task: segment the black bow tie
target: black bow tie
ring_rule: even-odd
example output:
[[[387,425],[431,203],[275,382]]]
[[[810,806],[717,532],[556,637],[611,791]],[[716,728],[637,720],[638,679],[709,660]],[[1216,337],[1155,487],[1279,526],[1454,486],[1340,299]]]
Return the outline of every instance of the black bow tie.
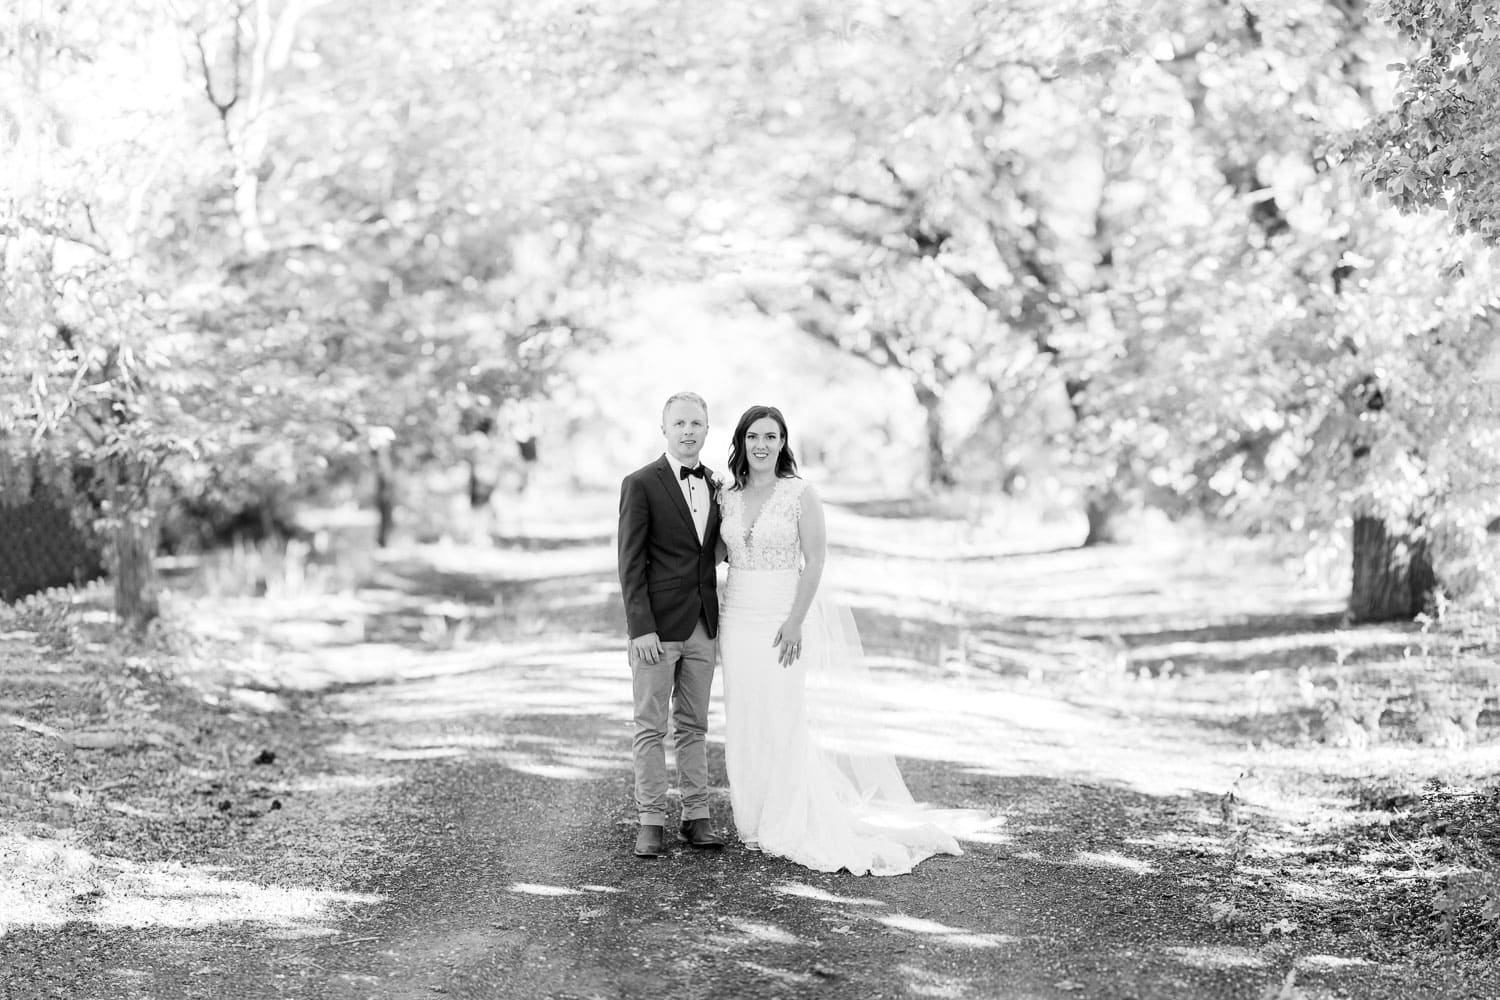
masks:
[[[701,465],[691,468],[684,466],[679,469],[679,476],[680,480],[684,480],[691,476],[696,476],[706,480],[707,476],[705,468]]]

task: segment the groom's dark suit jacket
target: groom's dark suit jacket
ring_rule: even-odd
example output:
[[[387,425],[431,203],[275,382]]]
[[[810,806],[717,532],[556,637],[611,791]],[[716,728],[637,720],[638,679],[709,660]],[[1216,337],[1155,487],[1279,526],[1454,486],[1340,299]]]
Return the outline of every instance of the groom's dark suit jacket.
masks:
[[[703,541],[699,542],[688,503],[667,456],[626,476],[621,487],[618,545],[618,564],[630,638],[656,632],[663,643],[688,640],[701,616],[710,637],[717,635],[718,611],[715,551],[719,535],[719,515],[715,489],[710,478],[702,480],[708,488],[708,518]]]

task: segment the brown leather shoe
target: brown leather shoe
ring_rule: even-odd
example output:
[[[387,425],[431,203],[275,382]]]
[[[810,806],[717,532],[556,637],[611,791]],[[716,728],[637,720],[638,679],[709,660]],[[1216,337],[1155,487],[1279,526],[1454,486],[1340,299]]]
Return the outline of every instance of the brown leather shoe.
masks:
[[[643,824],[639,828],[633,853],[638,857],[647,858],[659,858],[665,854],[664,841],[664,827],[660,825],[649,825]]]
[[[711,822],[708,818],[699,818],[682,822],[680,829],[680,835],[691,847],[705,849],[722,849],[725,845],[724,840],[714,831]]]

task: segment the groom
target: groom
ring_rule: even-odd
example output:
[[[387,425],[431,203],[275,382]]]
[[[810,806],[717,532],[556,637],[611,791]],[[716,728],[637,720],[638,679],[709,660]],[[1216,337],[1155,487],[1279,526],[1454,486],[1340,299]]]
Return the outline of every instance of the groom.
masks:
[[[618,566],[628,624],[634,700],[634,774],[639,826],[634,855],[648,859],[663,856],[668,787],[664,747],[669,711],[676,730],[675,746],[681,797],[681,837],[695,848],[721,849],[725,843],[715,832],[709,815],[706,733],[714,666],[718,611],[715,568],[719,521],[713,481],[698,457],[708,430],[707,404],[697,394],[682,392],[667,399],[661,419],[667,454],[622,480],[618,541]]]

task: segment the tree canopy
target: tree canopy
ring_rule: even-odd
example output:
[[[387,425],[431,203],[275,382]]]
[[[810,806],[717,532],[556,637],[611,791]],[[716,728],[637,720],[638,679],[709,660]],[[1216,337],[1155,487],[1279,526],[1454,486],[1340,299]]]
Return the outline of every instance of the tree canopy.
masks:
[[[169,493],[293,491],[334,478],[458,462],[516,401],[545,398],[565,378],[573,351],[608,342],[641,288],[709,279],[739,285],[746,309],[895,374],[925,418],[928,484],[1033,489],[1088,510],[1091,539],[1107,539],[1114,511],[1146,503],[1318,536],[1366,518],[1465,563],[1494,511],[1496,420],[1487,386],[1466,376],[1493,364],[1492,159],[1493,20],[1481,4],[1257,2],[910,0],[826,8],[785,0],[715,5],[202,0],[169,6],[87,0],[28,8],[8,26],[17,58],[3,66],[0,321],[0,433],[8,467],[89,468],[105,483],[91,499],[114,524],[149,518]]]
[[[1393,106],[1382,110],[1351,140],[1350,149],[1369,161],[1364,173],[1370,182],[1404,211],[1445,210],[1458,232],[1475,233],[1490,246],[1500,240],[1500,175],[1495,166],[1500,148],[1500,125],[1492,111],[1500,100],[1500,15],[1490,0],[1459,0],[1437,3],[1426,0],[1383,0],[1378,9],[1416,48],[1391,66],[1401,74]]]

